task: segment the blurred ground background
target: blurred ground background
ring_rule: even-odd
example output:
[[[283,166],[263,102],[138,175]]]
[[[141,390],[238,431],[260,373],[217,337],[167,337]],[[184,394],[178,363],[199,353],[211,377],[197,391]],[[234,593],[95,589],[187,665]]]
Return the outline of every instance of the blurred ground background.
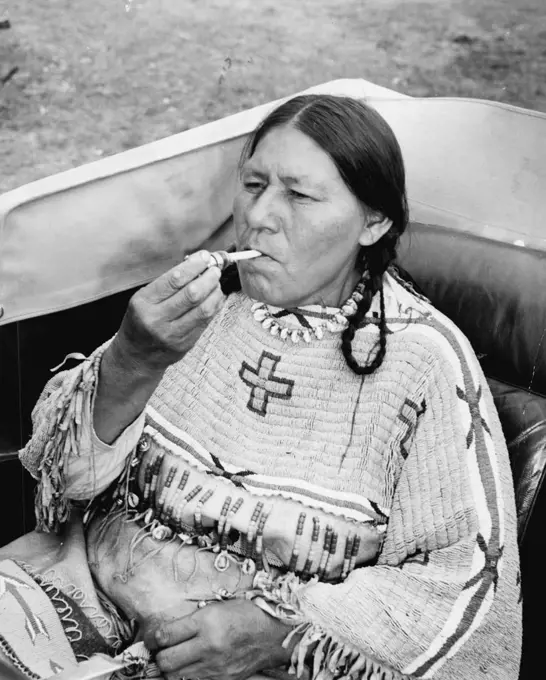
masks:
[[[0,19],[10,17],[11,29],[0,31],[0,193],[25,183],[177,132],[337,77],[361,77],[414,96],[467,96],[491,99],[546,111],[546,0],[0,0]]]

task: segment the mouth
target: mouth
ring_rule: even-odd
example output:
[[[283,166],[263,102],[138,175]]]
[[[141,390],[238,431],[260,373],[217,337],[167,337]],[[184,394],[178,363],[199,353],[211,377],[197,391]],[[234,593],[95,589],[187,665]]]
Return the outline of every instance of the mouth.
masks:
[[[274,259],[266,252],[257,247],[254,247],[249,245],[245,245],[238,249],[242,252],[249,251],[256,251],[261,253],[261,256],[251,260],[245,261],[245,263],[248,262],[248,263],[262,261],[267,258],[268,259]]]

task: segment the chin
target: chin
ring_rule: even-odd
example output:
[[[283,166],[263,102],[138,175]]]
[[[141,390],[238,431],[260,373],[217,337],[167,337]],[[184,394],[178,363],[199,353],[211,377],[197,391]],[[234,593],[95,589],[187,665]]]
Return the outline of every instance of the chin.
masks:
[[[284,297],[280,291],[267,281],[263,280],[258,280],[258,278],[253,276],[246,276],[241,273],[241,282],[242,292],[248,297],[254,300],[275,306],[284,307],[285,303]]]
[[[284,309],[297,307],[298,305],[297,301],[293,298],[288,298],[277,292],[252,289],[247,290],[244,286],[242,290],[248,297],[258,302],[261,302],[276,307]]]

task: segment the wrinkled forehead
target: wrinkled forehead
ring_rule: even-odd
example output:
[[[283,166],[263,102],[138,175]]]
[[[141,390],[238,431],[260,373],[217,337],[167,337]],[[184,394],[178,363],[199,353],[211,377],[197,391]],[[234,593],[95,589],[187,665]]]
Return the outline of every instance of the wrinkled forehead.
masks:
[[[247,158],[243,166],[243,172],[276,177],[289,183],[312,183],[317,186],[331,186],[343,181],[336,165],[328,153],[316,142],[310,137],[301,131],[290,125],[270,129],[258,143],[252,156]]]

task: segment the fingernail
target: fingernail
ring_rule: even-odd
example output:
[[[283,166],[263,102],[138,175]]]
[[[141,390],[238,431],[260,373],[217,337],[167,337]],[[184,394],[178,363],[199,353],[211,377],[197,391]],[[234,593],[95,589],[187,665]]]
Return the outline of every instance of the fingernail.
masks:
[[[219,279],[221,278],[222,272],[219,267],[213,266],[215,267],[212,267],[213,272],[216,278]]]
[[[200,256],[203,261],[208,264],[210,260],[210,253],[207,251],[200,251]]]
[[[156,631],[155,636],[156,642],[161,645],[165,643],[166,641],[166,636],[164,632],[160,629]]]

